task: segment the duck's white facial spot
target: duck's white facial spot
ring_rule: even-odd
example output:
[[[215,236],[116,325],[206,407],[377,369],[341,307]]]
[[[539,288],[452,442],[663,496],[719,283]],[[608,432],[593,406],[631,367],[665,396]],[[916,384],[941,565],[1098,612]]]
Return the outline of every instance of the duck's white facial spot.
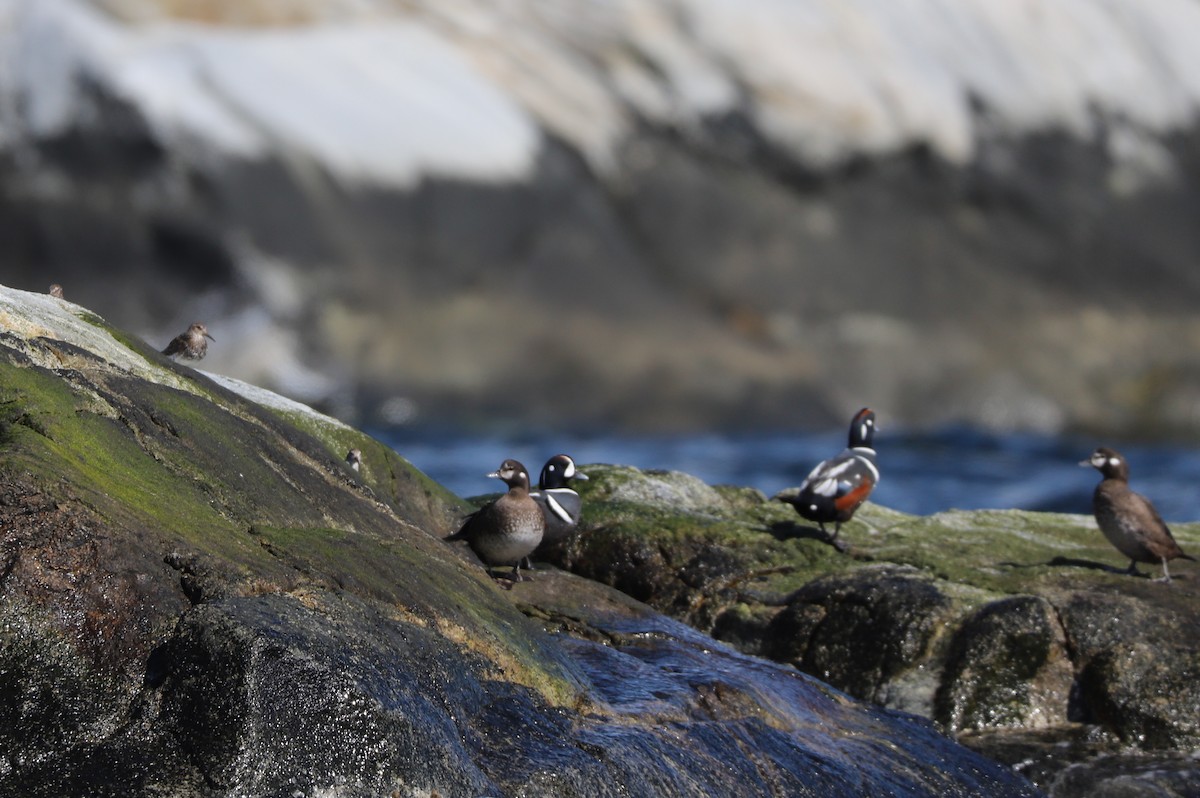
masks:
[[[1098,468],[1103,466],[1107,462],[1107,458],[1102,454],[1098,453],[1094,453],[1091,459],[1092,465]]]
[[[1120,458],[1115,457],[1111,457],[1106,460],[1106,464],[1110,466],[1118,466],[1121,462]]]
[[[569,462],[563,472],[564,477],[569,478],[573,477],[575,474],[575,468],[573,463]]]

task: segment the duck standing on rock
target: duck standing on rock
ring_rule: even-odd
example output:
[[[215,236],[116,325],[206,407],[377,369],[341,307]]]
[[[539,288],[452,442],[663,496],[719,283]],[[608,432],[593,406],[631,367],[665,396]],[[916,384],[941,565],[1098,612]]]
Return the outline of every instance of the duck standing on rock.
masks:
[[[545,522],[542,544],[565,540],[576,531],[582,510],[582,501],[578,493],[569,486],[571,479],[588,480],[587,475],[578,471],[572,458],[565,454],[559,454],[550,458],[545,464],[539,477],[538,490],[530,494],[542,510]],[[532,570],[532,563],[526,557],[525,566]]]
[[[1196,561],[1194,557],[1184,553],[1150,500],[1131,490],[1128,484],[1129,468],[1124,457],[1111,448],[1098,447],[1089,459],[1078,465],[1095,467],[1103,477],[1093,493],[1093,512],[1100,529],[1107,539],[1125,556],[1131,558],[1128,573],[1137,574],[1137,562],[1150,563],[1161,562],[1163,570],[1162,582],[1171,582],[1167,561],[1178,558]]]
[[[872,447],[876,424],[874,411],[864,407],[854,417],[850,425],[848,445],[838,456],[820,462],[797,489],[790,489],[777,494],[774,499],[791,504],[803,518],[817,523],[830,542],[835,545],[841,524],[849,521],[857,510],[869,497],[879,480],[875,451]],[[827,522],[835,523],[835,531],[830,538],[825,528]]]
[[[444,540],[450,541],[465,540],[475,553],[489,566],[512,564],[512,581],[523,581],[519,571],[520,561],[535,550],[541,541],[545,527],[545,520],[541,507],[530,495],[530,482],[527,470],[520,462],[507,458],[496,471],[486,475],[490,478],[499,478],[509,486],[508,492],[467,517],[459,530]]]
[[[564,539],[572,534],[577,528],[583,504],[578,493],[569,486],[571,479],[588,480],[588,476],[578,471],[572,458],[563,453],[548,459],[540,474],[538,490],[531,495],[542,509],[546,524],[542,542],[551,542]]]

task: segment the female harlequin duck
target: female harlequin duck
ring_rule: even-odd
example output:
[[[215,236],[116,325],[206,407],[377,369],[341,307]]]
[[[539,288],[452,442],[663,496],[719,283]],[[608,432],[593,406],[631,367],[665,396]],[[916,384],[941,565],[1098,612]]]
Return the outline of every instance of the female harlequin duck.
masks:
[[[545,525],[541,506],[530,497],[528,472],[521,463],[512,459],[506,459],[498,470],[486,475],[490,478],[500,478],[510,487],[508,492],[467,517],[459,530],[444,540],[451,541],[466,540],[474,552],[489,566],[512,564],[512,581],[522,581],[518,568],[522,559],[534,551],[541,541]]]
[[[1101,446],[1080,466],[1093,466],[1104,477],[1093,493],[1093,510],[1098,526],[1108,540],[1125,556],[1131,558],[1128,573],[1135,574],[1137,562],[1150,563],[1162,562],[1163,582],[1171,582],[1167,562],[1176,558],[1191,560],[1195,558],[1183,552],[1153,505],[1148,499],[1130,489],[1128,484],[1129,468],[1125,459],[1113,449]]]
[[[781,492],[774,499],[791,504],[804,519],[816,522],[831,543],[835,542],[842,523],[849,520],[870,495],[879,479],[875,450],[872,445],[876,425],[874,412],[864,407],[854,417],[850,425],[848,447],[835,457],[821,462],[815,467],[798,489]],[[833,536],[829,537],[824,525],[829,522],[836,524]]]

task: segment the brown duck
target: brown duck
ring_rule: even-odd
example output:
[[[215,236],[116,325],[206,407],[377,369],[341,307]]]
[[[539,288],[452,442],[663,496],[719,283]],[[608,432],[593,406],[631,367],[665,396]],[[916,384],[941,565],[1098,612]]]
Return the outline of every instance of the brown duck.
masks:
[[[491,478],[499,478],[509,486],[508,492],[466,518],[460,529],[444,540],[451,541],[466,540],[474,552],[489,566],[513,564],[512,580],[523,581],[518,569],[521,560],[534,551],[541,541],[546,525],[541,507],[530,495],[530,481],[526,468],[516,460],[506,459],[498,470],[487,475]]]
[[[1093,466],[1104,478],[1095,489],[1093,497],[1093,510],[1098,526],[1108,540],[1125,556],[1131,559],[1128,573],[1137,573],[1137,562],[1150,563],[1161,562],[1163,570],[1162,582],[1171,582],[1167,562],[1177,558],[1192,560],[1196,559],[1183,552],[1154,506],[1147,498],[1131,490],[1128,484],[1129,468],[1124,457],[1111,448],[1100,447],[1080,466]]]

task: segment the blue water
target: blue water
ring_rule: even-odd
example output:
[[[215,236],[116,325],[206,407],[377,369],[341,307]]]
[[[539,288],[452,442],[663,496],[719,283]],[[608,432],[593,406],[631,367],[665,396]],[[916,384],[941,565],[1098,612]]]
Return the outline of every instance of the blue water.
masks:
[[[1130,445],[1088,439],[1019,434],[997,434],[956,427],[932,433],[879,433],[875,439],[882,479],[872,498],[878,504],[910,513],[927,514],[948,509],[1010,508],[1090,514],[1091,493],[1099,478],[1096,471],[1078,466],[1100,442],[1119,449],[1131,463],[1133,488],[1149,497],[1167,521],[1200,520],[1200,448]],[[631,435],[464,433],[403,427],[372,432],[436,481],[463,497],[495,492],[499,483],[483,477],[509,456],[522,461],[536,476],[546,458],[563,451],[580,463],[631,464],[640,468],[682,470],[713,484],[752,485],[770,496],[782,488],[799,484],[816,462],[840,451],[846,444],[846,431],[811,434],[796,433],[712,434],[660,437]]]

